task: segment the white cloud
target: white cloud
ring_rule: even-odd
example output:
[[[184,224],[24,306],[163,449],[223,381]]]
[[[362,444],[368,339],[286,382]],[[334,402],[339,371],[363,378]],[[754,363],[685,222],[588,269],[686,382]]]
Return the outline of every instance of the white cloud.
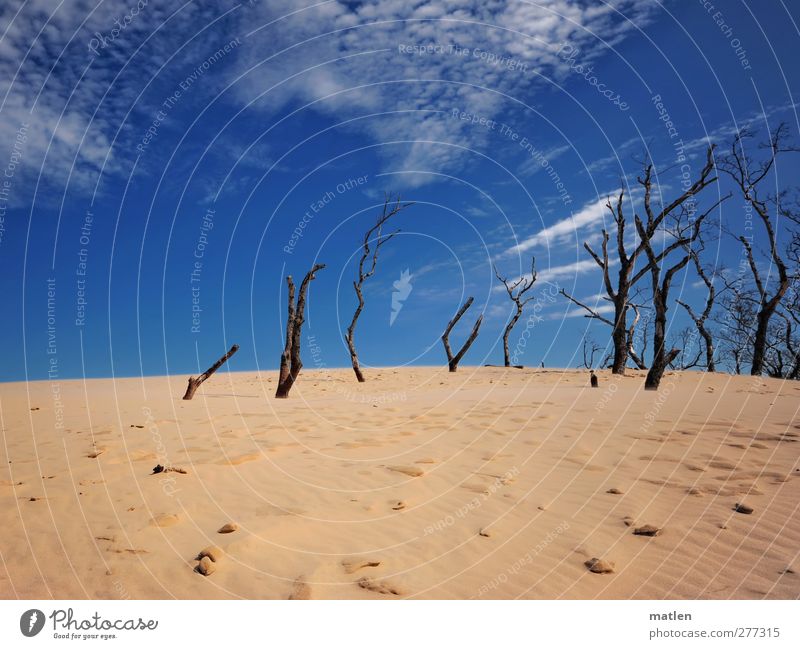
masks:
[[[4,0],[0,9],[0,141],[11,142],[22,125],[27,125],[27,139],[22,150],[22,165],[14,182],[37,177],[40,172],[44,183],[70,183],[82,189],[93,188],[102,167],[105,172],[128,171],[136,155],[129,138],[138,139],[143,134],[131,128],[132,119],[144,116],[145,130],[160,107],[162,96],[155,105],[135,104],[136,97],[170,55],[224,9],[191,3],[177,11],[180,6],[150,1],[139,9],[136,0],[109,0],[99,3],[89,0],[54,3],[43,1]],[[172,65],[188,65],[195,61],[198,46],[207,48],[210,43],[201,41],[185,48]],[[94,53],[89,47],[94,41]]]
[[[243,33],[256,25],[268,25],[255,33],[243,52],[240,71],[245,74],[235,89],[240,100],[275,114],[289,104],[310,103],[315,111],[338,120],[373,114],[350,125],[383,145],[379,150],[389,170],[422,171],[402,176],[405,182],[418,185],[431,180],[424,172],[458,168],[469,157],[468,150],[485,146],[490,130],[452,117],[454,108],[494,119],[514,108],[503,95],[530,101],[532,88],[545,89],[535,73],[558,80],[568,78],[567,64],[555,54],[565,40],[580,48],[585,57],[599,57],[607,50],[601,39],[615,45],[636,25],[642,26],[654,12],[655,4],[618,0],[597,8],[575,0],[543,0],[534,4],[512,0],[440,0],[424,2],[401,0],[377,0],[373,2],[329,2],[320,6],[298,7],[296,0],[274,0],[240,12]],[[490,62],[474,55],[476,51],[526,66],[524,70]],[[413,50],[420,46],[437,46],[436,52]],[[625,21],[614,10],[619,8],[632,22]],[[403,139],[405,144],[386,144]]]
[[[549,247],[566,244],[578,236],[578,231],[602,223],[604,217],[608,212],[606,205],[608,199],[604,197],[588,203],[576,213],[569,216],[541,230],[505,251],[503,256],[520,254],[537,247],[545,246]]]
[[[536,285],[543,283],[560,283],[555,281],[567,278],[575,278],[579,276],[599,269],[595,261],[591,259],[588,259],[566,264],[550,267],[537,271]],[[505,291],[505,288],[501,285],[495,285],[492,290],[496,292]],[[530,279],[530,273],[521,277]],[[612,260],[611,266],[615,265]]]

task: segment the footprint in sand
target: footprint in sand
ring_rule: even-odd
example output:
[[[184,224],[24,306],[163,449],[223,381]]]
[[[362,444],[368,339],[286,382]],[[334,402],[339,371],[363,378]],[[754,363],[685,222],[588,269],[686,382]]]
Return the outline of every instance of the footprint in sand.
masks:
[[[262,458],[262,454],[259,452],[254,452],[233,457],[226,458],[215,463],[219,465],[232,465],[234,466],[249,462],[258,460]]]
[[[303,576],[299,576],[293,583],[292,590],[288,597],[289,600],[308,600],[312,599],[312,593],[311,588],[305,581]]]
[[[176,524],[180,521],[180,517],[178,514],[174,514],[160,513],[151,519],[151,525],[159,527],[168,527]]]
[[[352,574],[364,568],[378,567],[382,562],[361,558],[344,559],[341,564],[347,574]]]
[[[424,475],[424,471],[418,468],[410,466],[387,466],[386,468],[391,471],[398,472],[407,475],[411,477],[419,477]]]
[[[215,545],[210,545],[203,549],[198,554],[195,558],[199,561],[203,559],[204,557],[208,557],[212,562],[217,562],[225,555],[222,549]]]
[[[402,595],[402,592],[397,588],[385,582],[379,581],[375,581],[366,577],[363,577],[357,581],[357,585],[361,588],[368,591],[386,595]]]

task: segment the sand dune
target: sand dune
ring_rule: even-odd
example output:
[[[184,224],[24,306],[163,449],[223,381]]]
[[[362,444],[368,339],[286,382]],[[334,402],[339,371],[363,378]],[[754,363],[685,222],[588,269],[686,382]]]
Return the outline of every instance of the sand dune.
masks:
[[[0,479],[0,597],[9,598],[795,598],[800,596],[800,416],[800,385],[790,382],[694,373],[668,374],[659,393],[644,392],[641,372],[618,378],[600,371],[600,389],[589,389],[587,372],[462,367],[457,374],[430,368],[370,370],[367,384],[355,384],[351,371],[304,371],[289,400],[274,400],[275,374],[220,373],[204,384],[192,402],[181,401],[186,377],[22,383],[0,385],[3,439]],[[151,472],[155,465],[187,471]]]

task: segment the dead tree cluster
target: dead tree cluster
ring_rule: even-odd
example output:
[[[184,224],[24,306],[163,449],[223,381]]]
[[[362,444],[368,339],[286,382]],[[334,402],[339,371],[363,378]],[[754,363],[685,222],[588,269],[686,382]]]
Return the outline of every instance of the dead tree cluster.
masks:
[[[637,180],[641,190],[643,214],[633,209],[630,218],[624,212],[624,185],[615,202],[607,202],[614,226],[612,232],[602,229],[599,253],[587,242],[584,247],[601,271],[606,300],[614,306],[614,314],[607,317],[600,310],[562,290],[562,295],[586,312],[586,317],[610,325],[613,350],[612,372],[622,375],[629,360],[648,372],[644,387],[655,390],[667,368],[717,370],[720,366],[734,372],[800,379],[800,208],[794,192],[768,189],[779,185],[776,162],[782,154],[799,150],[788,144],[788,130],[781,124],[763,144],[754,144],[754,133],[747,129],[740,130],[723,154],[717,155],[713,146],[706,151],[705,162],[692,182],[671,201],[665,201],[652,164],[647,163]],[[705,226],[712,214],[720,214],[718,228],[741,245],[743,262],[737,276],[704,258],[713,229]],[[704,302],[695,306],[686,298],[675,300],[693,324],[668,337],[670,291],[677,276],[696,276],[696,286],[704,290]],[[740,195],[755,224],[755,233],[749,236],[724,227],[723,203],[735,193]],[[645,367],[644,353],[636,355],[633,343],[640,308],[647,308],[651,315],[642,335],[652,334],[649,367]],[[699,210],[697,204],[705,189],[719,182],[721,176],[729,182],[734,192],[723,196],[719,191],[707,209]],[[640,280],[649,275],[649,286],[639,286]],[[631,221],[635,229],[633,238],[628,231]],[[652,207],[658,198],[662,209]],[[631,325],[629,310],[635,314]],[[584,345],[584,365],[588,348]]]
[[[645,189],[644,206],[647,215],[640,229],[636,223],[636,234],[631,245],[628,229],[630,222],[624,211],[625,188],[623,184],[615,203],[608,201],[606,206],[610,213],[614,224],[614,248],[609,251],[611,235],[607,229],[602,230],[601,248],[599,253],[585,241],[584,247],[601,271],[607,299],[614,307],[613,318],[606,318],[562,289],[561,293],[578,306],[587,311],[588,317],[599,319],[612,327],[613,357],[612,373],[623,375],[633,348],[632,341],[636,322],[639,316],[638,311],[632,329],[628,324],[628,314],[634,307],[636,285],[649,273],[656,278],[660,275],[661,265],[675,251],[687,245],[683,237],[668,241],[659,249],[655,249],[656,237],[662,234],[666,221],[688,213],[687,203],[717,178],[711,176],[714,169],[713,148],[708,148],[706,161],[696,180],[680,194],[659,210],[653,209],[652,164],[647,164],[639,182]],[[657,312],[654,329],[659,330],[661,326]],[[612,277],[612,267],[617,267],[616,279]],[[663,341],[656,342],[654,337],[654,345],[663,347]],[[646,263],[638,263],[641,256],[646,258]],[[643,367],[643,362],[638,358],[637,366]]]

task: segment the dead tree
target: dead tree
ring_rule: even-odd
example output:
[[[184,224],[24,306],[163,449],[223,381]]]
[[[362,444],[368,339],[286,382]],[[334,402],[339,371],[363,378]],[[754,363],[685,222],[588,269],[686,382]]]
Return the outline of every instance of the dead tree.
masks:
[[[614,354],[612,374],[624,374],[629,354],[627,317],[632,289],[650,270],[649,264],[637,270],[636,266],[638,259],[644,252],[644,243],[639,241],[630,253],[626,247],[626,231],[627,220],[623,213],[623,203],[625,191],[623,186],[614,206],[609,198],[606,206],[610,212],[616,227],[616,263],[619,267],[615,286],[611,278],[611,264],[608,247],[610,236],[606,229],[602,230],[601,254],[596,253],[588,243],[584,242],[584,247],[602,271],[604,285],[609,301],[615,306],[613,319],[603,319],[611,323]],[[646,232],[648,239],[653,237],[660,228],[667,217],[710,184],[716,181],[716,177],[710,177],[714,168],[713,147],[709,147],[705,164],[696,180],[676,198],[657,213],[651,212],[649,195],[645,199],[648,216]],[[679,242],[674,242],[656,255],[656,262],[660,261],[680,246]],[[586,307],[576,301],[562,290],[562,294],[580,306]],[[648,165],[646,169],[647,178],[652,172],[652,165]]]
[[[716,372],[715,351],[712,333],[707,326],[707,322],[713,310],[717,294],[713,279],[713,272],[711,275],[703,268],[699,253],[703,245],[700,241],[700,250],[692,250],[691,256],[697,273],[707,290],[705,305],[703,311],[698,314],[688,303],[680,300],[675,301],[687,311],[704,343],[705,353],[705,369],[709,372]]]
[[[587,336],[583,340],[582,348],[583,352],[583,367],[589,370],[593,370],[595,361],[595,354],[603,349],[600,345],[595,342],[592,338]]]
[[[790,279],[786,264],[778,249],[776,231],[772,221],[782,216],[792,218],[780,205],[785,194],[770,195],[761,191],[760,185],[767,179],[774,167],[779,154],[799,150],[786,144],[788,133],[786,125],[782,124],[772,133],[768,143],[759,147],[768,151],[766,159],[756,163],[745,149],[745,144],[755,135],[748,129],[741,129],[732,141],[730,153],[721,159],[718,167],[730,176],[762,224],[767,237],[769,264],[777,269],[777,281],[771,291],[764,279],[755,259],[752,245],[748,238],[741,235],[737,237],[744,248],[758,294],[758,307],[752,353],[751,375],[757,376],[763,374],[770,320],[778,308],[790,285]]]
[[[515,304],[515,311],[505,327],[503,335],[504,367],[510,367],[511,365],[508,340],[511,333],[521,316],[525,305],[533,299],[534,296],[524,297],[527,292],[532,288],[536,280],[535,257],[533,257],[531,264],[531,275],[530,279],[524,276],[510,284],[507,278],[502,277],[495,266],[495,274],[498,280],[503,284],[510,299]]]
[[[395,236],[400,230],[396,230],[387,236],[382,233],[382,228],[387,221],[404,209],[412,205],[411,203],[401,204],[399,196],[392,205],[391,195],[386,195],[382,213],[377,219],[376,224],[365,233],[362,249],[362,254],[358,267],[358,278],[352,283],[358,299],[358,304],[346,333],[346,341],[350,355],[352,367],[359,383],[366,381],[360,367],[354,339],[355,329],[359,318],[364,308],[365,302],[362,290],[363,283],[374,274],[376,267],[380,248]],[[374,250],[370,247],[374,241]]]
[[[626,334],[627,357],[631,359],[639,370],[644,370],[648,369],[644,362],[644,355],[637,353],[634,346],[636,329],[640,319],[640,309],[644,306],[628,301],[628,307],[634,310],[635,316],[631,324],[627,329]],[[587,312],[584,317],[592,319],[596,319],[610,326],[613,330],[615,326],[615,322],[610,319],[603,316],[597,308],[591,307],[575,298],[569,294],[562,288],[558,292],[570,301],[582,308]],[[613,368],[613,361],[609,364],[604,361],[603,366],[608,365]],[[609,357],[609,362],[614,356],[613,350]],[[647,340],[645,327],[644,340]],[[610,301],[607,297],[603,299]]]
[[[645,381],[645,389],[657,391],[664,372],[680,353],[680,349],[674,348],[666,351],[666,337],[668,298],[672,280],[677,273],[686,267],[692,256],[692,247],[699,237],[704,219],[731,195],[725,196],[717,201],[705,212],[697,216],[685,205],[679,205],[677,213],[670,212],[671,228],[667,228],[667,235],[672,241],[663,248],[670,251],[680,248],[684,249],[682,255],[673,265],[668,265],[668,254],[657,254],[653,248],[653,241],[657,230],[652,226],[657,217],[651,207],[652,187],[652,165],[647,165],[644,176],[637,179],[644,189],[644,203],[647,222],[643,222],[637,213],[634,217],[636,228],[643,248],[649,262],[647,266],[651,272],[652,298],[654,310],[653,347],[653,359]],[[662,266],[667,262],[666,269]]]
[[[192,377],[189,377],[186,391],[183,397],[183,400],[191,400],[199,386],[220,368],[231,356],[237,352],[239,348],[237,344],[234,344],[227,353],[218,360],[202,374],[196,378]]]
[[[728,293],[722,296],[721,301],[722,307],[721,312],[717,317],[717,321],[720,326],[718,336],[721,342],[721,358],[730,369],[737,375],[741,374],[745,363],[751,358],[753,331],[753,324],[756,319],[757,301],[753,292],[736,281],[732,283],[726,283],[726,289]]]
[[[702,366],[701,359],[703,355],[703,349],[701,345],[697,344],[697,332],[694,328],[687,326],[677,333],[677,342],[672,345],[681,351],[670,364],[668,368],[682,371]],[[694,356],[690,354],[694,350]]]
[[[302,368],[302,363],[300,355],[301,343],[301,329],[304,322],[304,316],[306,297],[310,282],[316,278],[316,272],[325,268],[325,264],[316,264],[306,275],[301,283],[296,303],[295,302],[295,286],[291,276],[287,276],[288,296],[288,308],[285,346],[281,356],[279,378],[275,398],[288,398],[290,391]]]
[[[470,296],[454,317],[449,323],[442,337],[448,361],[449,371],[455,372],[460,361],[463,357],[478,335],[479,329],[482,322],[482,315],[478,317],[470,335],[464,344],[455,356],[453,355],[449,341],[449,335],[453,328],[471,305],[472,305],[474,298]]]

